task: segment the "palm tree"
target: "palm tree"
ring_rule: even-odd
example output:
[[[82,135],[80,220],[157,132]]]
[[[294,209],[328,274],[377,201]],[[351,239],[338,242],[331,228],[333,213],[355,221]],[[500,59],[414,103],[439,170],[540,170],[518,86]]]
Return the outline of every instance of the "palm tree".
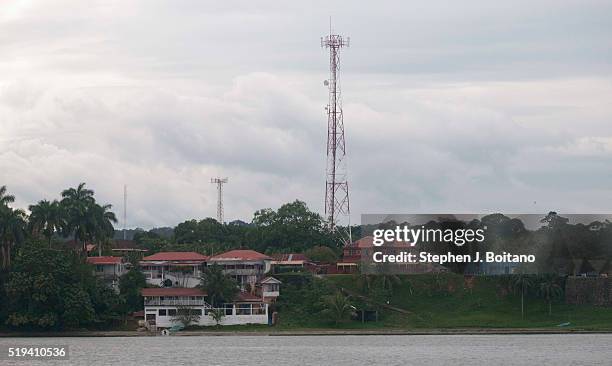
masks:
[[[109,204],[101,206],[97,204],[93,204],[87,209],[91,210],[91,215],[89,215],[88,230],[89,235],[91,240],[95,241],[101,250],[103,244],[113,237],[114,233],[114,228],[113,223],[117,223],[117,219],[115,213],[111,211],[112,205]]]
[[[206,266],[203,270],[200,284],[200,288],[206,292],[210,303],[215,307],[219,307],[224,302],[231,302],[239,291],[236,281],[224,273],[222,267],[214,263],[212,266]]]
[[[16,209],[12,209],[7,206],[0,206],[0,252],[2,259],[1,268],[5,270],[10,267],[11,257],[11,251],[14,246],[23,242],[25,237],[26,215],[23,210]]]
[[[323,312],[333,319],[336,325],[346,320],[350,315],[354,309],[351,303],[349,298],[338,291],[335,295],[326,297],[326,301],[327,308]]]
[[[542,280],[539,284],[539,294],[545,298],[548,304],[549,316],[552,315],[552,299],[560,297],[563,291],[561,287],[557,282],[556,276],[550,275],[551,276],[546,276],[542,278]]]
[[[30,213],[29,224],[30,231],[34,233],[42,233],[48,241],[49,247],[51,247],[51,241],[54,234],[61,231],[65,227],[65,222],[62,208],[58,201],[55,200],[51,202],[46,200],[43,200],[34,205],[29,206]]]
[[[66,214],[66,224],[64,228],[65,235],[73,235],[74,239],[77,244],[82,243],[82,253],[86,256],[86,240],[93,236],[92,228],[96,226],[91,223],[95,221],[91,208],[95,203],[94,195],[93,191],[85,188],[85,183],[81,183],[75,188],[70,188],[63,191],[62,196],[61,204],[65,210]]]
[[[532,279],[529,275],[523,274],[518,274],[514,280],[513,286],[516,291],[520,291],[521,297],[521,315],[524,320],[524,298],[525,294],[533,285]]]
[[[8,204],[14,202],[15,198],[13,195],[8,195],[6,194],[7,190],[5,185],[1,186],[0,187],[0,206],[8,206]]]

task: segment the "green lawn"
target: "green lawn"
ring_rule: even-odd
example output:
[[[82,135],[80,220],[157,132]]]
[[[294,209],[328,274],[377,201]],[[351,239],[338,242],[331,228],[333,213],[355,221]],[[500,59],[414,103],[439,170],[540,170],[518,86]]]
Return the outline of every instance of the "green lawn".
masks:
[[[548,315],[548,304],[543,300],[530,295],[525,302],[525,319],[521,319],[520,296],[504,293],[497,277],[477,277],[471,289],[465,289],[463,276],[452,274],[443,274],[436,281],[434,275],[399,275],[400,283],[395,285],[391,297],[387,299],[390,305],[412,312],[407,315],[385,310],[380,323],[367,323],[365,327],[427,328],[556,328],[559,323],[570,322],[569,329],[602,330],[612,330],[612,308],[589,306],[565,305],[561,299],[552,305],[552,315]],[[335,286],[344,288],[362,294],[359,278],[354,275],[332,275],[324,279]],[[364,327],[360,322],[348,322],[342,327]]]

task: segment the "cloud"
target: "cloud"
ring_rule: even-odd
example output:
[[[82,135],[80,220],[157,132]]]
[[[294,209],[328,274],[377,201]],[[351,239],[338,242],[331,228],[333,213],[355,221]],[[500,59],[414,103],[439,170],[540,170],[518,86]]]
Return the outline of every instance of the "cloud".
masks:
[[[208,182],[213,175],[230,177],[225,192],[227,218],[249,220],[255,210],[302,198],[316,211],[323,212],[327,93],[321,82],[327,77],[327,54],[318,48],[318,37],[326,31],[329,13],[334,14],[335,28],[352,36],[352,47],[342,52],[342,78],[353,223],[361,213],[400,212],[479,212],[484,211],[543,212],[551,209],[570,212],[604,212],[611,193],[604,183],[610,180],[612,74],[608,60],[610,29],[604,18],[611,6],[603,1],[497,5],[486,2],[412,4],[389,2],[384,6],[334,4],[244,3],[239,7],[215,3],[113,2],[13,3],[0,21],[0,184],[6,184],[22,208],[40,199],[58,197],[61,190],[85,180],[101,201],[111,203],[121,212],[123,185],[128,184],[128,226],[174,225],[185,219],[215,216],[215,187]]]

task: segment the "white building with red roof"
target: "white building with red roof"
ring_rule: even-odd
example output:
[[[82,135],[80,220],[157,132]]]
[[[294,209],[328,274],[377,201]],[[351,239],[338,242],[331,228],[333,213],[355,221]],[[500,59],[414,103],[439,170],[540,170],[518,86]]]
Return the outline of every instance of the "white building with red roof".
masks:
[[[94,274],[115,289],[118,289],[118,283],[119,277],[125,273],[126,269],[125,264],[122,257],[106,256],[87,257],[87,263],[94,267]]]
[[[206,262],[208,257],[199,253],[193,252],[160,252],[149,256],[143,257],[139,263],[148,283],[155,286],[172,287],[196,287],[200,281],[202,267]]]
[[[207,301],[207,293],[197,288],[161,288],[145,288],[141,290],[144,300],[145,321],[153,328],[168,328],[180,323],[176,316],[182,311],[188,311],[192,314],[196,314],[198,318],[194,325],[206,326],[217,325],[211,314],[213,308]],[[223,304],[222,310],[224,314],[220,323],[222,325],[269,324],[268,304],[264,303],[261,297],[246,293],[240,293],[232,303]]]
[[[255,288],[256,284],[264,277],[266,273],[270,272],[272,264],[272,258],[268,256],[253,250],[238,249],[228,251],[208,258],[207,265],[218,265],[222,267],[225,273],[233,277],[244,291],[248,286],[251,290]]]

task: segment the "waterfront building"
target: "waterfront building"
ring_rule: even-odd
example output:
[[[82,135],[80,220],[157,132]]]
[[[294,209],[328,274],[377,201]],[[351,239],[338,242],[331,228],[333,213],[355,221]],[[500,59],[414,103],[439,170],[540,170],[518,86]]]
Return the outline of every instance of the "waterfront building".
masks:
[[[208,301],[206,293],[198,288],[143,288],[142,293],[144,300],[145,319],[150,329],[163,328],[168,328],[181,323],[177,318],[181,311],[187,311],[197,315],[193,325],[210,326],[217,324],[211,313],[214,309]],[[261,297],[246,293],[241,291],[233,302],[224,304],[220,309],[224,315],[221,319],[220,324],[225,325],[269,324],[269,305],[262,301]]]

